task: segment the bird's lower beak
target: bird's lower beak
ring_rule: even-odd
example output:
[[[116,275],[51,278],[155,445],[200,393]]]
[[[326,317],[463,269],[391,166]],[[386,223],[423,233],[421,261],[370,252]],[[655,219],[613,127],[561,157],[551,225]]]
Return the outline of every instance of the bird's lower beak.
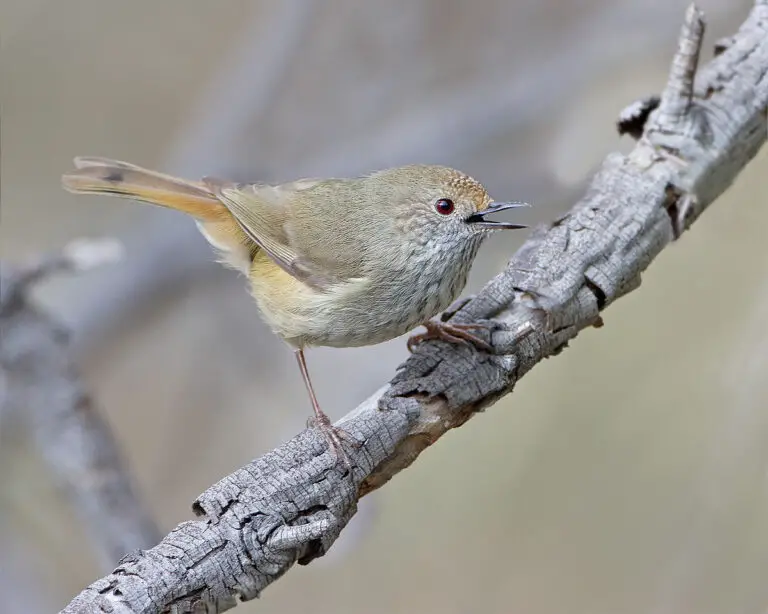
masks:
[[[486,216],[509,209],[524,207],[529,207],[529,203],[519,202],[492,202],[485,210],[472,214],[465,219],[466,224],[470,224],[475,228],[498,229],[521,229],[529,227],[526,225],[486,220]]]

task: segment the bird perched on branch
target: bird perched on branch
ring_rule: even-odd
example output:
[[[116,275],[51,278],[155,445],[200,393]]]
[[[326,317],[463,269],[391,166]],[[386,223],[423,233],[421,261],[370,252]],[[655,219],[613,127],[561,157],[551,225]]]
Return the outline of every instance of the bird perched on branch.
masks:
[[[347,459],[341,441],[356,442],[352,436],[333,425],[318,404],[306,366],[304,349],[313,346],[351,347],[375,344],[395,338],[423,323],[428,332],[409,338],[409,349],[425,339],[438,338],[452,342],[469,342],[482,349],[491,348],[471,331],[477,325],[462,325],[430,319],[453,303],[465,286],[470,267],[483,240],[494,230],[526,228],[520,224],[488,220],[489,214],[526,205],[519,202],[493,202],[481,184],[458,170],[440,166],[414,165],[390,169],[353,179],[306,179],[280,185],[240,183],[207,178],[195,183],[118,161],[93,157],[75,158],[76,170],[63,176],[63,186],[71,192],[115,195],[179,210],[192,216],[206,239],[222,254],[225,263],[247,274],[253,295],[268,326],[294,349],[315,415],[315,423],[339,458]]]

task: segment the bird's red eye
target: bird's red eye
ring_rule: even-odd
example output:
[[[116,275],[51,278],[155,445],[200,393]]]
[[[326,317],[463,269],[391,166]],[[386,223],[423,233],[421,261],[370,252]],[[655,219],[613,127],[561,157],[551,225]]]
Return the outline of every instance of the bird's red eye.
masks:
[[[454,210],[454,204],[452,200],[448,199],[438,199],[435,204],[435,208],[437,212],[443,215],[447,215],[451,214]]]

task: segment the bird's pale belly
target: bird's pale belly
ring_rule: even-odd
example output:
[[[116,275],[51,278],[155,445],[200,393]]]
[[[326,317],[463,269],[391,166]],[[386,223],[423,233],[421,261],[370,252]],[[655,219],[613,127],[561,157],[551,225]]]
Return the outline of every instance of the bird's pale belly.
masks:
[[[251,275],[252,292],[266,322],[276,334],[295,347],[323,346],[336,347],[353,347],[377,344],[403,335],[444,310],[458,297],[465,285],[469,266],[448,267],[451,274],[433,275],[434,271],[423,271],[409,283],[405,283],[401,276],[388,280],[352,280],[323,292],[318,292],[292,277],[270,261],[260,264],[254,263],[259,273]]]

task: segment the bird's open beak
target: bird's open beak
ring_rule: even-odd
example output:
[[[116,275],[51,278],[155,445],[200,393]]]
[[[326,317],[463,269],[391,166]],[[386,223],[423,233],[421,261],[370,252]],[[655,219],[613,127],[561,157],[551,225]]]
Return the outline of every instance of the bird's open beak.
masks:
[[[476,228],[499,229],[521,229],[529,227],[526,225],[486,220],[485,216],[509,209],[524,207],[529,207],[529,203],[519,202],[492,202],[485,210],[472,214],[465,219],[465,222]]]

